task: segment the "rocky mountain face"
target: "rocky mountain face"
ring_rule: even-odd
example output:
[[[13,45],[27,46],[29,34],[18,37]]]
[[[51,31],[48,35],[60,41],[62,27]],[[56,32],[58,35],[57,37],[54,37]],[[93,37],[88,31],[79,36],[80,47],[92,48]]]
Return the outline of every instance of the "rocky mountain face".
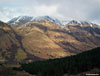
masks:
[[[73,20],[62,26],[61,27],[62,23],[61,22],[48,16],[43,17],[31,18],[28,20],[25,18],[21,20],[20,19],[17,19],[17,21],[21,22],[16,25],[17,24],[13,24],[14,26],[10,26],[6,24],[1,22],[0,27],[0,43],[0,55],[2,61],[3,58],[7,60],[6,56],[10,56],[8,61],[10,61],[10,59],[13,61],[19,61],[17,62],[24,61],[31,61],[43,59],[49,59],[62,57],[74,55],[84,51],[84,50],[88,50],[96,47],[100,47],[100,27],[99,25],[84,21],[77,21]],[[4,30],[3,27],[7,26],[10,30],[7,29],[7,31]],[[22,20],[26,20],[26,22],[22,23],[24,22]],[[11,24],[10,21],[8,23],[12,25],[13,22]],[[9,48],[10,54],[8,51]],[[12,58],[11,56],[13,56],[13,60]],[[10,20],[13,21],[14,21],[15,20]],[[7,54],[5,53],[6,51],[7,53]],[[3,51],[4,48],[4,53]],[[15,21],[16,23],[16,20]]]

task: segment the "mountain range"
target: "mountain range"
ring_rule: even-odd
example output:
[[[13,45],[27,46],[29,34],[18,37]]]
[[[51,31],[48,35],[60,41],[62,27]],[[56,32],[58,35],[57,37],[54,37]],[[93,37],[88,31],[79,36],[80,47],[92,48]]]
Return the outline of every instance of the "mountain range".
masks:
[[[75,55],[84,51],[85,50],[94,49],[92,48],[100,47],[100,26],[96,24],[90,22],[84,21],[80,21],[74,20],[64,23],[58,19],[57,18],[53,18],[49,16],[32,17],[28,16],[21,16],[14,18],[7,22],[8,23],[0,22],[0,58],[0,62],[29,62],[39,60],[48,59],[59,58],[68,56]]]

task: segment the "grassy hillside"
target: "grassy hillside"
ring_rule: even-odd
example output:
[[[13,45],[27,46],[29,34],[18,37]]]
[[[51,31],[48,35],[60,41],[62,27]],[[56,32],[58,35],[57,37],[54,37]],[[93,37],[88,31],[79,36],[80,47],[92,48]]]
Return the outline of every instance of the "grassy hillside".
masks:
[[[18,35],[13,28],[9,25],[0,21],[0,63],[12,63],[25,62],[30,60],[31,58],[32,61],[36,59],[38,59],[38,57],[36,57],[30,53],[29,54],[23,46],[22,41],[22,36]]]
[[[24,70],[29,73],[32,74],[34,74],[40,76],[61,76],[65,74],[73,75],[74,76],[74,75],[78,75],[80,72],[80,76],[81,74],[85,74],[81,72],[86,72],[96,68],[96,69],[100,69],[100,58],[99,59],[100,55],[100,48],[96,48],[96,49],[91,50],[81,53],[77,55],[63,58],[50,60],[43,61],[39,61],[31,63],[22,64],[20,68],[17,68],[17,70]],[[100,70],[99,71],[95,71],[95,73],[100,73]],[[68,75],[64,75],[66,76]]]
[[[15,57],[16,53],[18,50],[18,48],[22,49],[20,46],[20,44],[17,38],[17,35],[12,28],[8,25],[2,22],[0,22],[0,63],[5,62],[11,62],[15,61]]]
[[[48,59],[59,58],[72,55],[74,54],[74,55],[84,51],[85,50],[89,50],[93,48],[100,47],[100,42],[99,44],[100,38],[100,34],[94,32],[94,34],[93,34],[89,31],[85,30],[85,27],[83,30],[81,27],[73,26],[71,25],[67,27],[69,28],[64,27],[64,28],[52,22],[48,21],[32,21],[34,22],[29,22],[22,25],[14,26],[13,27],[17,33],[18,35],[22,36],[22,41],[21,39],[23,46],[27,52],[28,53],[29,53],[39,58],[44,59]],[[29,60],[32,61],[32,59]]]
[[[51,59],[64,57],[74,55],[84,51],[84,50],[88,50],[97,47],[99,47],[100,45],[99,40],[100,42],[100,34],[95,32],[95,30],[93,34],[92,35],[90,31],[84,30],[87,28],[82,29],[78,27],[74,26],[69,26],[69,28],[64,27],[60,27],[60,26],[52,22],[48,21],[34,21],[32,22],[28,22],[24,24],[15,26],[11,26],[6,24],[7,23],[0,22],[0,63],[3,62],[7,63],[8,62],[12,62],[16,63],[23,62],[30,62],[40,60]],[[99,33],[99,30],[98,31]]]
[[[55,29],[59,27],[58,25],[53,24],[49,22],[45,22],[47,23],[43,22],[43,23],[41,22],[42,23],[36,22],[38,23],[34,22],[31,22],[27,23],[21,27],[20,26],[15,29],[15,26],[14,28],[19,35],[22,36],[22,42],[23,46],[26,50],[28,53],[33,54],[33,55],[42,59],[57,58],[61,57],[70,56],[70,53],[66,50],[61,47],[55,42],[47,35],[49,33],[46,31],[49,31],[49,29]],[[52,33],[50,34],[52,34],[56,33],[54,32]]]
[[[5,23],[1,22],[0,23],[0,63],[15,63],[19,62],[28,61],[30,59],[34,60],[34,56],[30,57],[28,57],[32,55],[28,53],[27,53],[23,46],[22,42],[21,41],[21,36],[20,36],[15,32],[11,26]]]

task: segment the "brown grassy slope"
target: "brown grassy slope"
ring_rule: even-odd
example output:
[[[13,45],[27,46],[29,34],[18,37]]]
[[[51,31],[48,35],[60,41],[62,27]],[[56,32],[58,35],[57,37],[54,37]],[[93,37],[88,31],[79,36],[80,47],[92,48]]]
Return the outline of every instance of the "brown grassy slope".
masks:
[[[100,43],[98,43],[100,40],[100,36],[98,33],[98,39],[96,34],[96,36],[90,33],[89,31],[83,30],[79,28],[73,26],[69,26],[69,30],[68,30],[65,28],[63,28],[54,23],[47,21],[40,21],[38,22],[29,22],[20,26],[16,27],[15,25],[16,28],[14,28],[19,35],[22,36],[22,40],[23,46],[27,51],[28,53],[32,53],[31,54],[36,56],[37,57],[44,58],[44,59],[60,57],[67,56],[79,53],[85,50],[88,50],[96,47],[100,45]]]
[[[83,47],[79,47],[83,50],[86,50],[97,47],[100,47],[100,42],[99,44],[100,38],[100,28],[97,34],[96,32],[97,30],[97,28],[91,27],[84,27],[82,28],[78,26],[70,26],[69,24],[70,33],[71,31],[70,35],[74,37],[75,39],[81,43],[81,45],[79,46],[83,45],[81,46]]]
[[[12,62],[18,60],[16,59],[20,59],[21,58],[16,58],[17,54],[18,56],[17,52],[21,51],[20,50],[24,52],[22,48],[18,39],[18,37],[16,33],[17,32],[13,32],[15,31],[8,25],[2,22],[0,22],[0,63],[3,62],[7,61],[8,62]],[[22,54],[23,56],[23,53]]]
[[[28,52],[38,57],[46,59],[50,58],[54,58],[68,56],[70,55],[70,53],[65,51],[63,48],[56,44],[53,40],[48,37],[46,33],[47,29],[51,27],[51,24],[50,26],[46,26],[42,24],[38,23],[31,22],[33,23],[28,23],[21,27],[19,27],[15,30],[23,37],[22,42],[24,47],[27,51]]]

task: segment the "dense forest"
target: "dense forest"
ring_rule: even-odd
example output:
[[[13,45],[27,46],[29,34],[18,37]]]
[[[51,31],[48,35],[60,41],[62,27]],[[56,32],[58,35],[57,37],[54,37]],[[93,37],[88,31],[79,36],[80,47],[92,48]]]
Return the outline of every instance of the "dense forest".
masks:
[[[88,71],[92,69],[96,68],[100,69],[100,48],[96,48],[88,51],[86,51],[77,55],[72,56],[63,58],[53,59],[42,61],[33,62],[31,63],[21,64],[21,67],[19,68],[15,68],[13,69],[22,70],[26,70],[24,71],[31,73],[29,74],[34,74],[40,76],[61,76],[65,74],[77,74],[83,72]]]

